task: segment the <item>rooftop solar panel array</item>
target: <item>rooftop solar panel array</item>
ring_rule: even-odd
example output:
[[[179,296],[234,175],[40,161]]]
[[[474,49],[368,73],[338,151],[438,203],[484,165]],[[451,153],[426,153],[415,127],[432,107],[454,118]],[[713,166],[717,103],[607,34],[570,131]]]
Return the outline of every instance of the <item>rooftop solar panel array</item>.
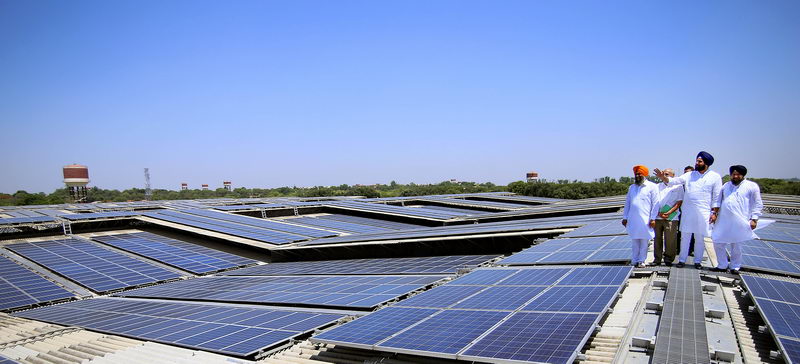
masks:
[[[561,237],[575,237],[594,236],[617,235],[627,234],[626,228],[621,224],[621,220],[613,220],[599,221],[591,222],[581,227],[562,235]]]
[[[94,240],[182,269],[195,274],[201,274],[254,264],[258,261],[208,248],[198,245],[146,232],[122,234],[93,237]]]
[[[800,243],[800,224],[786,223],[782,223],[776,222],[762,229],[758,229],[756,233],[760,239],[796,243]]]
[[[193,279],[165,284],[119,293],[118,296],[131,297],[164,298],[230,302],[245,302],[275,304],[289,304],[359,308],[371,308],[400,296],[424,287],[445,277],[444,276],[329,276],[275,277],[271,276],[247,277],[209,277]]]
[[[373,203],[368,203],[357,201],[334,201],[324,203],[329,206],[347,209],[351,209],[381,213],[385,213],[397,215],[417,217],[440,220],[447,220],[459,216],[464,216],[464,214],[454,213],[443,211],[432,211],[398,206]]]
[[[475,200],[452,198],[442,198],[422,197],[421,200],[426,201],[430,201],[461,206],[468,206],[507,210],[512,210],[530,208],[530,205],[505,202],[491,201]]]
[[[98,244],[84,240],[70,238],[32,243],[28,242],[11,244],[7,248],[65,277],[96,292],[104,292],[172,279],[181,278],[179,274],[174,272],[104,247]]]
[[[523,265],[546,264],[575,263],[623,262],[630,260],[630,241],[627,236],[607,236],[603,237],[568,238],[562,239],[550,239],[507,257],[496,264],[502,265]]]
[[[800,244],[778,242],[758,240],[751,240],[742,243],[742,266],[747,269],[764,271],[794,275],[800,275]]]
[[[473,268],[495,257],[490,255],[473,255],[471,256],[447,256],[396,258],[361,259],[273,263],[234,270],[222,273],[223,275],[256,276],[283,275],[356,275],[405,274],[455,274],[460,269]]]
[[[430,205],[413,205],[409,206],[407,205],[405,206],[418,209],[440,211],[444,211],[461,214],[463,215],[474,216],[487,213],[484,211],[472,210],[464,208],[447,207]]]
[[[341,319],[345,315],[261,308],[223,306],[208,304],[173,302],[159,302],[102,298],[97,298],[20,312],[14,315],[22,317],[65,325],[78,326],[97,331],[237,356],[248,356],[266,348],[273,347],[297,336]]]
[[[761,315],[769,327],[788,363],[800,363],[800,324],[800,281],[794,279],[770,278],[743,274],[742,279],[748,291],[752,295]]]
[[[380,227],[392,230],[399,230],[412,229],[422,227],[418,225],[370,218],[338,214],[327,214],[316,216],[321,219],[327,219],[347,222]]]
[[[37,304],[74,297],[76,295],[72,293],[10,259],[4,256],[0,256],[0,310],[5,310],[24,307]]]
[[[197,216],[170,211],[161,211],[157,212],[146,212],[142,214],[149,217],[208,230],[246,238],[278,245],[307,240],[308,237],[260,228],[254,226],[244,225]]]
[[[20,217],[4,218],[0,218],[0,225],[13,225],[22,224],[43,223],[47,223],[49,222],[54,223],[58,221],[55,218],[50,216],[37,216],[33,217]]]
[[[59,216],[72,221],[87,220],[99,219],[110,218],[120,218],[137,216],[142,213],[130,211],[112,211],[110,212],[89,213],[75,214],[63,214]]]
[[[196,209],[190,210],[182,210],[182,212],[218,220],[233,222],[239,224],[247,225],[267,229],[315,238],[335,236],[336,234],[327,231],[288,224],[251,217],[208,210]]]
[[[356,223],[311,217],[294,217],[282,220],[294,224],[299,224],[324,229],[335,230],[335,231],[360,234],[365,233],[375,233],[393,231],[389,229],[370,225],[364,225]]]
[[[631,273],[632,267],[567,267],[563,268],[479,269],[458,279],[313,337],[311,341],[379,350],[487,362],[527,361],[557,363],[571,363]]]

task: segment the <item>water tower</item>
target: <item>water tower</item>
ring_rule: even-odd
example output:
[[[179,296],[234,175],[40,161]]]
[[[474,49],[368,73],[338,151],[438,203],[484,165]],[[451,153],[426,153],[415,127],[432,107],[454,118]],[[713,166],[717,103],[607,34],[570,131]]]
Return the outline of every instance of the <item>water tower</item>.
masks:
[[[87,196],[87,189],[86,187],[90,181],[88,171],[88,167],[86,166],[75,164],[63,166],[64,182],[69,192],[70,196],[74,202],[81,202],[85,200]]]
[[[232,191],[232,182],[230,181],[223,181],[223,188],[228,191]]]
[[[526,178],[527,182],[531,182],[538,181],[539,179],[539,175],[537,172],[533,171],[526,173]]]

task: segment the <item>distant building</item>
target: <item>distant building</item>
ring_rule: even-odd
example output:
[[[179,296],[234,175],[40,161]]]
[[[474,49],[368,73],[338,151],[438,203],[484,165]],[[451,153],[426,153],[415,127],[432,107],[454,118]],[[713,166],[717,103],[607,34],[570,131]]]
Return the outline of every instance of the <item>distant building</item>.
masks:
[[[455,184],[461,183],[456,179],[450,179],[449,182]]]
[[[188,183],[181,183],[181,191],[185,191],[188,190]]]
[[[207,184],[202,184],[201,186],[202,190],[209,190],[209,185]]]
[[[230,181],[224,181],[223,184],[223,188],[228,191],[232,191],[232,182]]]
[[[526,173],[526,178],[527,182],[539,181],[539,176],[538,172],[531,171],[531,172]]]

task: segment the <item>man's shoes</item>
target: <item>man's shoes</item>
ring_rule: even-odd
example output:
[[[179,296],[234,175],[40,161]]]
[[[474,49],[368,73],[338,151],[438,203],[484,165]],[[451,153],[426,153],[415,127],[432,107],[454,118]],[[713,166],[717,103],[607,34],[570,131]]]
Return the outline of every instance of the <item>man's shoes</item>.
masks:
[[[701,269],[702,265],[701,267],[701,263],[695,263],[694,266],[695,269]]]
[[[729,271],[731,272],[729,273],[737,275],[739,274],[739,269],[734,269]]]
[[[645,263],[643,262],[641,262],[637,264],[636,267],[641,268],[645,268]]]
[[[649,266],[658,266],[662,263],[658,262],[653,262],[649,264],[647,265]]]
[[[665,262],[665,264],[667,267],[671,267],[672,265],[672,263],[670,262]]]
[[[727,270],[725,269],[715,267],[708,269],[713,272],[724,272]],[[728,271],[729,273],[729,270]]]
[[[678,268],[682,268],[686,265],[685,264],[684,262],[680,262],[675,266]]]

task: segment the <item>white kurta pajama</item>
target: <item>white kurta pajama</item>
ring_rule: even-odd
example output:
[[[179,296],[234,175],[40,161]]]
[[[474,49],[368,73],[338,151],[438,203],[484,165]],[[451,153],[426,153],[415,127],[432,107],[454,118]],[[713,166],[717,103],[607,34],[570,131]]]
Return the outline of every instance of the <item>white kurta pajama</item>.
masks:
[[[719,207],[719,197],[722,185],[720,174],[713,171],[707,170],[703,173],[693,171],[668,180],[668,185],[684,185],[684,198],[681,208],[682,212],[680,230],[682,234],[679,262],[684,263],[688,257],[691,235],[695,235],[694,263],[698,264],[702,262],[705,246],[703,238],[710,235],[710,225],[709,220],[712,208]]]
[[[642,185],[632,184],[629,188],[623,213],[623,220],[627,220],[626,230],[632,241],[632,264],[644,263],[647,256],[647,249],[650,241],[654,236],[654,231],[649,224],[650,220],[655,219],[657,212],[656,204],[658,200],[658,190],[656,184],[649,181],[645,180]]]
[[[762,212],[763,204],[758,184],[745,179],[737,186],[728,181],[723,187],[719,198],[720,210],[712,234],[712,238],[718,262],[717,268],[738,270],[741,266],[742,260],[741,243],[757,238],[750,225],[750,220],[758,220]],[[726,249],[729,245],[731,250],[731,259],[729,264]]]

